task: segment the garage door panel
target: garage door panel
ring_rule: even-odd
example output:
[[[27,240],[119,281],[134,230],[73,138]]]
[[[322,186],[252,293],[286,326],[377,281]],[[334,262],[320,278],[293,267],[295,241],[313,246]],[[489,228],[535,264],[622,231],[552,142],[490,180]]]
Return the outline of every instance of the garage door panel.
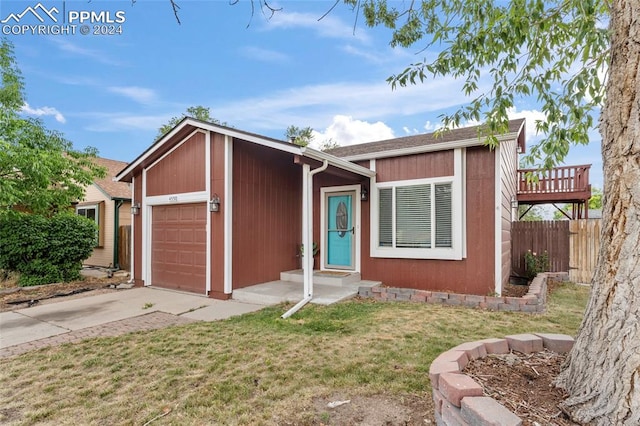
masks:
[[[202,294],[206,292],[206,220],[208,212],[206,203],[163,206],[154,206],[152,217],[152,285],[168,288],[197,292]]]

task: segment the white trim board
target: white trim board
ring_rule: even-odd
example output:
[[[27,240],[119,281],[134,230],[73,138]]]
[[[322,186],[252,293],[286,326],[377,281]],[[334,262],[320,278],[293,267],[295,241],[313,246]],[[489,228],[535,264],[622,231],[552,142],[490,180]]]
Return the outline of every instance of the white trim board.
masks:
[[[494,268],[494,292],[499,295],[502,294],[502,232],[501,219],[502,207],[501,203],[502,193],[502,180],[501,157],[501,147],[497,146],[494,151],[495,158],[494,173],[494,177],[495,181],[494,186]]]
[[[211,255],[212,249],[211,245],[212,241],[211,222],[211,218],[212,212],[209,211],[209,200],[211,200],[211,132],[206,132],[205,137],[205,189],[207,201],[206,232],[206,245],[205,254],[206,258],[205,269],[205,294],[209,295],[211,288],[211,279],[212,275],[211,266]]]
[[[446,142],[436,143],[396,149],[376,152],[365,153],[342,157],[343,160],[351,161],[356,161],[394,157],[405,156],[415,154],[464,148],[484,145],[484,140],[477,138],[468,139]],[[519,133],[515,132],[497,136],[496,137],[499,142],[516,139]]]
[[[232,280],[233,260],[233,138],[229,136],[225,136],[224,165],[225,169],[224,190],[224,206],[222,206],[224,217],[224,294],[231,294],[233,290]],[[210,262],[210,256],[207,261]]]

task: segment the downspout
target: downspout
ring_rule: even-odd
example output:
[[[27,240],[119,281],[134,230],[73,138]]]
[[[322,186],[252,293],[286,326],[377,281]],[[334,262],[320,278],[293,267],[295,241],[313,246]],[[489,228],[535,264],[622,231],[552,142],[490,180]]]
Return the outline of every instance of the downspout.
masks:
[[[313,176],[327,169],[328,165],[328,160],[324,160],[321,167],[311,170],[309,164],[303,164],[303,184],[302,217],[302,229],[303,227],[302,243],[305,248],[302,261],[303,265],[303,274],[304,292],[303,299],[280,317],[285,319],[294,314],[311,300],[313,296],[313,251],[312,247],[313,235]]]
[[[113,266],[115,270],[120,270],[119,259],[119,209],[125,201],[121,199],[116,199],[114,203],[115,210],[114,213],[114,235],[113,242],[114,240],[113,255]]]

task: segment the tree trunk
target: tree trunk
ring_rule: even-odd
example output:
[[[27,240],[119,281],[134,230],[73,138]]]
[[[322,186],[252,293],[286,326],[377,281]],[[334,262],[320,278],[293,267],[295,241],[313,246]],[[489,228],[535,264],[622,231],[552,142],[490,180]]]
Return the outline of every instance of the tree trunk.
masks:
[[[610,0],[611,55],[606,100],[602,112],[600,125],[604,174],[604,190],[602,240],[592,286],[591,297],[573,349],[557,382],[569,395],[562,408],[577,422],[604,425],[640,425],[640,75],[640,2],[636,0]]]

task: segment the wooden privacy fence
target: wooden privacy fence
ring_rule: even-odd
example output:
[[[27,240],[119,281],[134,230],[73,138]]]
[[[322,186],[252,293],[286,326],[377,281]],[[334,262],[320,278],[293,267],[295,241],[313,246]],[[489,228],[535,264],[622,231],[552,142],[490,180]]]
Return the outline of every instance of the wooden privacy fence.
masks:
[[[121,270],[130,270],[131,260],[131,225],[124,225],[119,227],[118,233],[118,262]]]
[[[571,281],[579,283],[590,283],[592,278],[596,263],[600,245],[600,239],[601,219],[583,219],[569,221],[570,225],[570,263],[569,276]]]
[[[547,251],[549,258],[549,272],[569,272],[569,277],[571,281],[579,283],[590,283],[597,260],[600,243],[600,237],[601,219],[582,219],[580,220],[541,221],[525,221],[512,223],[512,275],[526,276],[524,256],[528,250],[538,253]]]
[[[542,253],[547,250],[549,261],[549,272],[564,272],[569,271],[570,262],[569,255],[570,251],[569,230],[569,221],[527,221],[513,222],[511,231],[512,241],[512,274],[522,276],[526,276],[524,255],[529,250],[536,253]]]

